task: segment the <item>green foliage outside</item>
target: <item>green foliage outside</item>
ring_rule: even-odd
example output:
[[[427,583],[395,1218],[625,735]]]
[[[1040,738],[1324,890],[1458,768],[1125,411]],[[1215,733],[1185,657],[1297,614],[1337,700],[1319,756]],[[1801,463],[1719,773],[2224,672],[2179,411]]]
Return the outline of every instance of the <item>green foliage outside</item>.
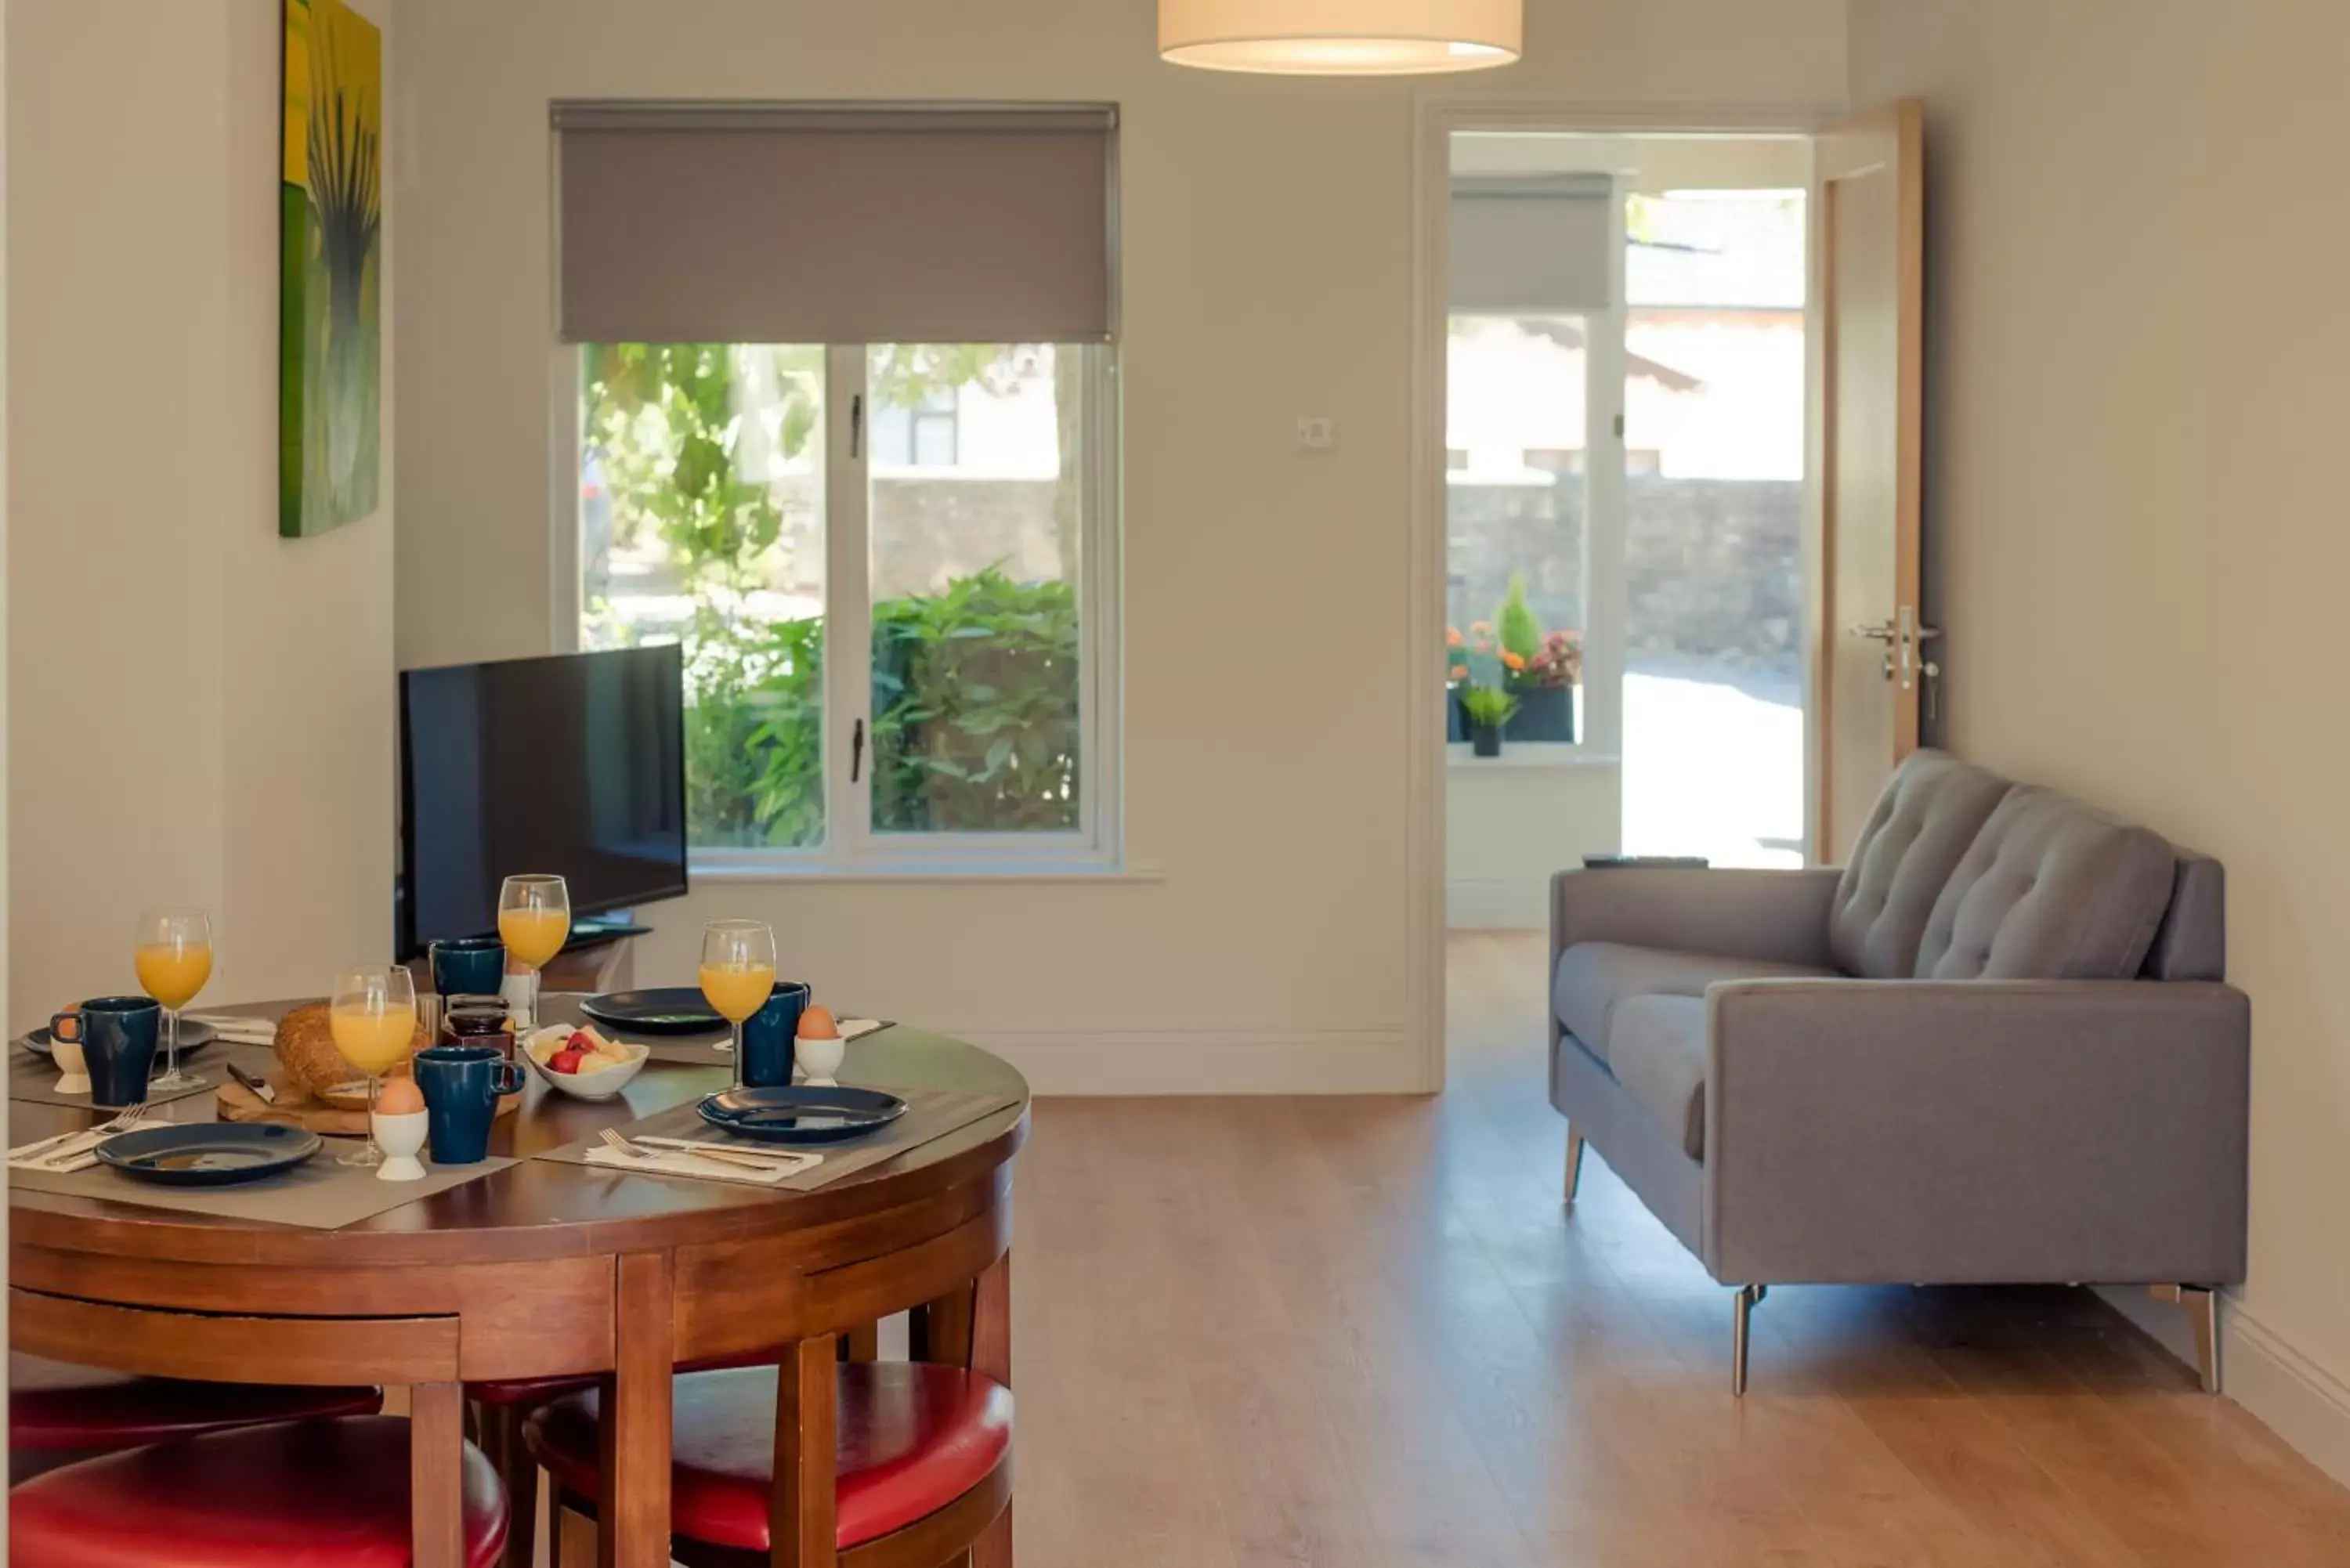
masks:
[[[1513,654],[1529,665],[1543,653],[1544,627],[1528,601],[1526,578],[1522,571],[1512,576],[1504,599],[1496,613],[1496,633],[1501,650],[1507,654]]]
[[[763,620],[740,607],[763,581],[785,520],[763,478],[743,472],[754,443],[785,460],[822,439],[821,349],[733,349],[724,345],[611,345],[588,348],[583,430],[598,454],[618,542],[639,543],[650,529],[696,607],[682,633],[687,676],[686,750],[689,837],[700,846],[814,846],[825,841],[821,619]],[[949,584],[943,591],[879,601],[873,607],[873,728],[865,767],[876,831],[1052,831],[1077,826],[1079,621],[1074,588],[1066,582],[1022,584],[993,567]],[[952,386],[981,373],[977,349],[892,349],[875,365],[874,397],[911,403],[930,379]],[[734,389],[749,355],[773,356],[758,368],[775,391],[760,429],[745,430]],[[608,616],[609,606],[590,603],[589,617]],[[851,738],[831,736],[837,755]]]

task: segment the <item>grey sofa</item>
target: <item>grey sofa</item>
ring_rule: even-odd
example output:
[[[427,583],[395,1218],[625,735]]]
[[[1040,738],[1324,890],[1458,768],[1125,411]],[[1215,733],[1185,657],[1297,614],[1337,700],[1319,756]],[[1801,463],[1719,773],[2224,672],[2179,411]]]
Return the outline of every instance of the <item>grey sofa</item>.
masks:
[[[1842,870],[1697,870],[1634,866],[1559,873],[1553,882],[1551,1101],[1568,1119],[1566,1198],[1571,1206],[1586,1141],[1734,1297],[1733,1389],[1745,1389],[1748,1316],[1771,1283],[1794,1282],[2148,1284],[2190,1307],[2206,1387],[2218,1386],[2215,1288],[2244,1278],[2250,1003],[2225,982],[2222,867],[2054,792],[2011,782],[1940,753],[1921,752],[1898,770]]]

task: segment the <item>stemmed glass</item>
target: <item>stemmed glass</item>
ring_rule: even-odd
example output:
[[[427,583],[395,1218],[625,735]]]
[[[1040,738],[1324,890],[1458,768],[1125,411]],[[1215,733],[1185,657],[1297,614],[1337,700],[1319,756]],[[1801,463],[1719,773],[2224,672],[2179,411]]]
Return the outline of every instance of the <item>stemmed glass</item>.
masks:
[[[524,964],[532,976],[526,1016],[516,1023],[523,1035],[536,1023],[542,968],[561,950],[570,930],[570,908],[567,884],[561,876],[536,874],[510,876],[504,879],[499,902],[499,934],[508,952]]]
[[[133,965],[141,987],[163,1010],[165,1038],[165,1071],[151,1081],[151,1089],[173,1090],[191,1086],[196,1080],[179,1070],[180,1012],[208,982],[213,961],[211,924],[205,912],[189,908],[149,910],[140,918]]]
[[[735,1085],[743,1087],[744,1068],[743,1023],[761,1010],[770,999],[775,980],[776,950],[772,927],[757,920],[712,920],[705,926],[698,978],[706,1001],[732,1024]]]
[[[413,976],[404,965],[352,968],[338,974],[329,1002],[329,1030],[338,1051],[353,1067],[368,1075],[370,1137],[365,1147],[338,1158],[339,1164],[355,1167],[380,1166],[386,1157],[372,1137],[374,1110],[382,1075],[408,1054],[418,1027]]]

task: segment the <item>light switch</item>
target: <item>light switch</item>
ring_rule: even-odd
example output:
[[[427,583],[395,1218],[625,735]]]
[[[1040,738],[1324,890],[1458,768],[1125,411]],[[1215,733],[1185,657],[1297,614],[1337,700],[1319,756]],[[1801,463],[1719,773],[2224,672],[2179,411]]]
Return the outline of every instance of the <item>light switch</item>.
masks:
[[[1335,420],[1326,416],[1301,417],[1296,421],[1295,445],[1301,452],[1326,452],[1334,449],[1336,442]]]

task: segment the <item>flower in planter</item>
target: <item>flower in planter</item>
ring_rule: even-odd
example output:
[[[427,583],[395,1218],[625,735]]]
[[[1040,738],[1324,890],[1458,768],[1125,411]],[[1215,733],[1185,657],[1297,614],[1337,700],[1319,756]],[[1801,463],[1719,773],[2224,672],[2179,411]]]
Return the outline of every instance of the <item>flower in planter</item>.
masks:
[[[1457,628],[1448,627],[1447,633],[1447,648],[1457,649],[1464,646],[1465,640],[1461,633]]]
[[[1516,683],[1525,689],[1555,689],[1579,685],[1581,680],[1582,651],[1578,633],[1553,630],[1544,637],[1540,651],[1526,668],[1523,680]]]
[[[1449,671],[1449,679],[1456,683],[1466,680],[1469,672],[1466,664],[1452,665]]]

